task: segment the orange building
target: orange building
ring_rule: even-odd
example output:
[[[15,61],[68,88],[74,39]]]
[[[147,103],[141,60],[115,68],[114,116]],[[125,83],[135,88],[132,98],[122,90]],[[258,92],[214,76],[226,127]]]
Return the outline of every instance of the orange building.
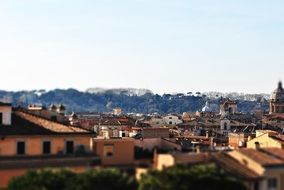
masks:
[[[49,167],[60,168],[67,167],[76,171],[82,171],[91,166],[95,158],[97,159],[92,152],[92,139],[95,135],[93,133],[83,129],[70,126],[49,120],[43,118],[29,113],[24,110],[16,110],[12,112],[11,105],[0,103],[0,167],[0,188],[6,186],[11,178],[17,176],[24,174],[28,170]]]
[[[104,166],[133,166],[134,162],[134,139],[130,138],[112,138],[108,139],[96,138],[93,142],[94,152],[100,157],[101,163]]]

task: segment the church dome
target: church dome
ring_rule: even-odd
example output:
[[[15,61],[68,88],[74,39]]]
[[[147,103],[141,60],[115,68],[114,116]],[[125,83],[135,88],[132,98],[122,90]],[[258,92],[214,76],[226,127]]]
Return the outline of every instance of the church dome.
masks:
[[[209,104],[207,101],[205,105],[202,109],[202,112],[212,112],[212,110],[209,106]]]
[[[279,82],[278,84],[278,88],[272,92],[270,99],[272,101],[280,102],[284,102],[284,90],[282,86],[282,82]]]

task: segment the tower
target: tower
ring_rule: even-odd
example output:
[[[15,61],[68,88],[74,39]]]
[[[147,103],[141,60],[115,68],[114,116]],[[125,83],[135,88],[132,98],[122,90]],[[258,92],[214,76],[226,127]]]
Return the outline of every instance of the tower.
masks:
[[[279,81],[277,89],[274,90],[271,95],[270,99],[269,103],[270,101],[269,113],[272,114],[279,113],[283,113],[284,115],[284,90],[282,86],[282,82],[280,81]]]

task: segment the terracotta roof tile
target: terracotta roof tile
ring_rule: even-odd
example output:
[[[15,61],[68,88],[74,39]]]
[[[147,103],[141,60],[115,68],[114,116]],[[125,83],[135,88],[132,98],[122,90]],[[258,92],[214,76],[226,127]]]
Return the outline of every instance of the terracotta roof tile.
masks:
[[[62,124],[38,117],[30,114],[19,111],[16,111],[15,114],[23,119],[40,126],[46,129],[56,133],[90,133],[89,131],[79,128],[71,126],[64,125]]]
[[[258,174],[251,170],[247,167],[232,157],[228,155],[225,153],[217,153],[212,155],[214,161],[221,167],[226,171],[230,173],[234,174],[242,178],[254,180],[257,179],[261,178],[260,177]]]
[[[280,149],[277,149],[277,153],[281,155],[281,156],[271,153],[274,151],[276,151],[276,149],[239,149],[238,151],[242,154],[246,156],[264,166],[277,165],[284,165],[284,150]]]

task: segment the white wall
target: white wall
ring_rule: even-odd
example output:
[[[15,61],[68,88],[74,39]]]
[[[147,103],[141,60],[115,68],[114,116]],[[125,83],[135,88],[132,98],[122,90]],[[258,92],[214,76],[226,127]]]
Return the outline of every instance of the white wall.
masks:
[[[177,125],[181,123],[182,123],[182,119],[181,121],[177,116],[172,115],[168,115],[168,116],[163,117],[163,122],[167,125]]]

